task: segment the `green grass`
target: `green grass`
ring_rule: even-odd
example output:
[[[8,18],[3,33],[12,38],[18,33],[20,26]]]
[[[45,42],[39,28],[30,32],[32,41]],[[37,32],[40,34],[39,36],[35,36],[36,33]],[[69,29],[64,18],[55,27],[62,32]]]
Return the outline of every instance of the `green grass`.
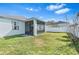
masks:
[[[78,54],[75,48],[75,47],[70,39],[66,33],[44,33],[35,37],[31,36],[14,36],[2,38],[0,40],[0,54],[1,54],[4,55],[2,54],[7,55],[39,55],[37,54],[42,55],[73,55]]]

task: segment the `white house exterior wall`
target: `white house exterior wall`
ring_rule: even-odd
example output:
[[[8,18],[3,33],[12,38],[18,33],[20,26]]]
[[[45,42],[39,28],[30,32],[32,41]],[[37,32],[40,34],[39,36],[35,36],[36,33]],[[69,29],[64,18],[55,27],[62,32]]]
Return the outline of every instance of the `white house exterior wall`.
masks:
[[[13,19],[0,18],[0,37],[7,36],[15,35],[20,34],[25,34],[25,22]],[[19,28],[19,30],[12,30],[12,21],[14,21],[18,22]]]
[[[33,27],[34,27],[33,31],[33,35],[36,36],[37,36],[37,21],[35,20],[33,20]]]

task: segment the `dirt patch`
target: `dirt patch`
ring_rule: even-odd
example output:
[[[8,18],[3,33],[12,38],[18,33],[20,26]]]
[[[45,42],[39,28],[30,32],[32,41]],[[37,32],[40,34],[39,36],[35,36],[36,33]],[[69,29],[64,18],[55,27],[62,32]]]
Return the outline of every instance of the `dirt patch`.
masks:
[[[43,47],[44,45],[44,41],[42,39],[34,38],[34,40],[33,40],[35,45],[38,47]]]

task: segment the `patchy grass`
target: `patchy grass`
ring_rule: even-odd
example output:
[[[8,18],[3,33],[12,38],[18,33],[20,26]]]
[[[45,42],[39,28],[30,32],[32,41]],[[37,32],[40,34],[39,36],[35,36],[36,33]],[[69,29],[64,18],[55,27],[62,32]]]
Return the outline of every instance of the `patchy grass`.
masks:
[[[41,35],[39,35],[35,37],[31,36],[25,36],[27,37],[21,36],[14,36],[2,38],[0,40],[0,54],[15,55],[29,55],[27,54],[32,55],[39,55],[37,54],[41,55],[45,55],[43,54],[48,55],[73,55],[78,54],[72,42],[66,33],[44,33]]]

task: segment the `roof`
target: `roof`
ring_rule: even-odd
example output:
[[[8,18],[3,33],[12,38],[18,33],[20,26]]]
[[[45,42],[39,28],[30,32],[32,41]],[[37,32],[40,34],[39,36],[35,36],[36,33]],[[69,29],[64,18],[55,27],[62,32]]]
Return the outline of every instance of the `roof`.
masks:
[[[53,22],[55,21],[49,21],[45,24],[50,25],[63,25],[70,24],[68,22],[62,21]]]
[[[32,17],[28,19],[29,21],[34,20],[40,21],[43,22],[45,22],[37,18],[33,17]]]
[[[42,21],[34,17],[30,18],[27,19],[27,18],[23,16],[19,16],[7,15],[0,15],[0,18],[5,18],[18,20],[26,22],[27,21],[37,20],[43,22],[45,21]]]
[[[56,22],[56,24],[68,24],[68,22],[63,21],[60,21]]]
[[[7,15],[0,15],[0,18],[5,18],[18,20],[23,21],[27,21],[27,18],[23,16],[19,16]]]

